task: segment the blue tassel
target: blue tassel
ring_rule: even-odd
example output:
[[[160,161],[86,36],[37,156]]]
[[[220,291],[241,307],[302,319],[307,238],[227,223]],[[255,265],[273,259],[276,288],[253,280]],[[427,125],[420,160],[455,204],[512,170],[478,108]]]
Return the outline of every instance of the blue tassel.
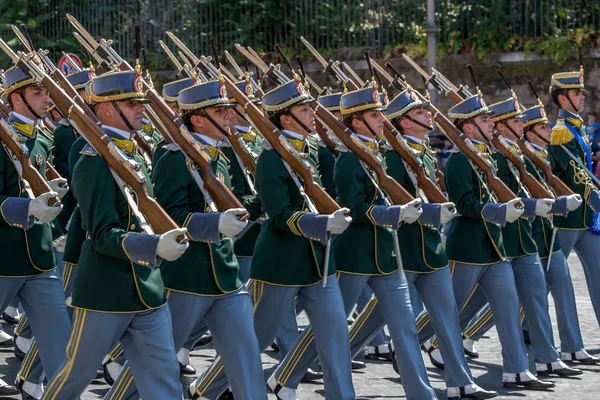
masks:
[[[593,217],[593,222],[591,228],[590,226],[590,230],[593,234],[600,235],[600,213],[595,213]]]

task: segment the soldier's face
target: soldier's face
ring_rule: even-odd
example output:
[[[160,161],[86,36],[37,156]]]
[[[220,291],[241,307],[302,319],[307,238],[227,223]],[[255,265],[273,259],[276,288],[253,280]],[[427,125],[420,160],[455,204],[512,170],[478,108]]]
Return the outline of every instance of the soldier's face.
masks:
[[[363,114],[364,120],[375,134],[379,135],[383,133],[384,117],[381,111],[368,111]],[[370,134],[367,127],[367,131],[362,133]]]
[[[572,102],[575,106],[577,109],[576,111],[578,112],[584,109],[585,100],[585,96],[583,91],[578,89],[572,89],[568,91],[568,95]]]
[[[342,118],[342,116],[341,111],[333,111],[333,115],[339,120],[343,119]]]
[[[217,127],[210,122],[206,117],[202,119],[206,121],[205,128],[205,133],[210,135],[214,135],[219,137],[223,136],[222,132],[217,128],[218,126],[226,132],[229,132],[230,123],[231,119],[231,109],[224,107],[210,107],[205,109],[205,110],[208,115],[214,122]]]
[[[312,131],[316,130],[315,129],[315,122],[314,113],[311,107],[307,104],[304,104],[292,107],[291,107],[289,112],[295,116],[305,127]],[[289,122],[291,127],[293,131],[300,133],[304,133],[305,129],[298,124],[292,117]]]
[[[142,129],[143,121],[144,105],[137,101],[118,101],[117,103],[123,115],[131,125],[135,131]],[[120,129],[128,130],[128,127],[125,126]]]
[[[48,112],[49,102],[49,98],[48,93],[46,88],[39,86],[34,86],[25,88],[24,94],[27,102],[37,115],[44,117]],[[23,103],[22,105],[26,110],[26,107]]]
[[[539,123],[535,125],[533,129],[535,133],[544,139],[548,141],[550,141],[551,137],[551,130],[550,126],[546,123]]]
[[[515,139],[513,132],[519,136],[520,137],[522,136],[523,128],[523,124],[519,118],[511,118],[506,121],[505,120],[505,125],[510,128],[512,132],[507,132],[510,139],[513,140]]]
[[[484,115],[475,116],[474,121],[477,125],[486,138],[491,138],[494,128],[494,124],[490,118],[488,114],[482,114]]]
[[[419,131],[423,131],[428,132],[433,129],[433,118],[431,112],[430,112],[424,108],[416,108],[409,111],[408,115],[414,120],[429,127],[427,130],[423,127],[417,124],[412,123],[410,128]],[[412,121],[405,119],[402,121],[412,122]]]

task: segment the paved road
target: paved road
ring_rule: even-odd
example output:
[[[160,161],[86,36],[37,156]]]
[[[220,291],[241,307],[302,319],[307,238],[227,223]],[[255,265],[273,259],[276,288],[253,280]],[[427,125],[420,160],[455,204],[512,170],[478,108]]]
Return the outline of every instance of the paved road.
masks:
[[[480,342],[478,349],[481,357],[470,364],[473,375],[480,386],[499,391],[502,399],[516,399],[526,397],[533,400],[552,399],[584,399],[595,400],[600,398],[600,366],[583,367],[584,373],[580,379],[551,379],[557,384],[553,392],[520,392],[503,390],[501,382],[501,352],[496,332],[492,330],[486,338]],[[368,368],[352,373],[358,399],[401,399],[405,397],[399,378],[394,372],[389,362],[368,362]],[[588,296],[583,272],[579,260],[572,255],[569,260],[576,293],[580,323],[586,347],[593,354],[600,354],[600,331]],[[13,380],[18,371],[19,361],[13,356],[12,351],[0,350],[0,377],[9,382]],[[440,399],[446,399],[443,372],[433,367],[425,355],[425,364],[428,370],[431,383],[435,388]],[[323,399],[322,384],[302,384],[297,396],[302,400],[310,400]],[[192,352],[192,363],[200,372],[208,365],[214,356],[213,349],[203,349]],[[98,399],[106,393],[108,386],[102,382],[93,382],[82,397],[84,399]],[[263,367],[270,371],[277,363],[274,352],[267,352],[263,357]],[[555,335],[558,339],[552,301],[550,303]],[[12,326],[4,325],[7,331],[12,332]],[[306,319],[302,316],[301,323],[306,323]],[[6,399],[18,399],[21,397],[10,397]],[[269,399],[276,399],[271,394]]]

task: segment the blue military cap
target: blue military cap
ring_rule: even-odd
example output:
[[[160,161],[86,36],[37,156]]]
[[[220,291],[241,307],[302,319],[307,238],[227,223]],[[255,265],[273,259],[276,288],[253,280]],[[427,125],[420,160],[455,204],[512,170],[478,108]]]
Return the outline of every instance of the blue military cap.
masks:
[[[307,103],[314,102],[315,100],[307,91],[301,80],[295,79],[278,86],[265,94],[262,99],[262,108],[271,115],[271,116],[290,107]]]
[[[407,89],[398,94],[387,106],[387,109],[385,113],[386,117],[391,121],[402,117],[411,110],[415,108],[424,108],[429,106],[429,102],[424,102],[419,99],[410,86],[408,86]]]
[[[41,83],[36,82],[33,78],[20,69],[17,65],[4,72],[4,78],[5,86],[4,93],[8,98],[11,93],[17,90],[28,86],[35,85],[41,86]]]
[[[449,109],[448,113],[448,117],[454,119],[456,124],[468,119],[473,118],[479,115],[484,114],[489,114],[489,110],[486,105],[483,99],[480,95],[476,94],[462,101]]]
[[[340,110],[341,105],[340,105],[342,94],[342,92],[338,93],[325,94],[318,97],[318,103],[327,109],[332,112]]]
[[[94,72],[88,69],[84,69],[74,73],[67,76],[67,79],[76,90],[84,89],[87,83],[95,76]]]
[[[165,84],[162,89],[162,96],[166,102],[174,103],[178,101],[178,96],[181,91],[190,87],[198,83],[195,78],[185,78],[170,82]]]
[[[582,67],[579,71],[557,73],[552,75],[549,91],[551,94],[554,90],[567,89],[584,89],[584,72]]]
[[[231,107],[232,105],[229,100],[227,91],[224,83],[220,80],[212,80],[210,81],[191,86],[179,92],[178,99],[178,104],[181,111],[185,113],[208,107]]]
[[[376,89],[378,87],[371,86],[344,93],[341,98],[340,107],[341,113],[345,116],[358,112],[371,111],[383,111],[386,109],[382,102],[383,98],[382,94]]]
[[[145,95],[142,76],[133,71],[121,71],[117,72],[109,72],[99,76],[93,77],[91,81],[86,86],[88,101],[91,104],[116,101],[129,100],[133,100],[145,103],[151,102]]]
[[[250,81],[251,80],[243,80],[235,83],[236,87],[243,93],[244,93],[249,100],[254,103],[260,103],[260,100],[254,95],[255,91],[254,87]],[[232,103],[237,103],[236,99],[232,97],[228,100]]]
[[[519,104],[515,95],[513,97],[491,105],[488,108],[490,112],[492,121],[495,123],[500,122],[506,120],[510,118],[519,117],[521,113]]]
[[[547,123],[548,119],[543,105],[540,104],[530,108],[521,113],[521,120],[524,124],[524,129],[539,123]]]

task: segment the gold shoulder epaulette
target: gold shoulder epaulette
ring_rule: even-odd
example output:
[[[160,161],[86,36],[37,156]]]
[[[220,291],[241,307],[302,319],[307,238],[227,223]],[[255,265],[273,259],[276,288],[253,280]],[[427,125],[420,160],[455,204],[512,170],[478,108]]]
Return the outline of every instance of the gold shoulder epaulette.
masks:
[[[560,118],[562,119],[558,119],[555,125],[552,129],[551,138],[551,145],[563,145],[569,142],[574,139],[573,135],[565,124],[564,119]]]

